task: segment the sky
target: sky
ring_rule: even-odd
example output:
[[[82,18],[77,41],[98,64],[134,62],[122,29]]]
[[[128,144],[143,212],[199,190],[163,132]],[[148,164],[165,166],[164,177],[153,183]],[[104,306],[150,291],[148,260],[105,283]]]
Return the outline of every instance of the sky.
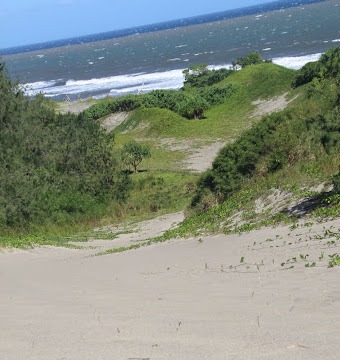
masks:
[[[274,0],[230,0],[226,1],[220,0],[0,0],[0,9],[0,49],[5,48],[67,38],[121,29],[199,15],[270,2]]]

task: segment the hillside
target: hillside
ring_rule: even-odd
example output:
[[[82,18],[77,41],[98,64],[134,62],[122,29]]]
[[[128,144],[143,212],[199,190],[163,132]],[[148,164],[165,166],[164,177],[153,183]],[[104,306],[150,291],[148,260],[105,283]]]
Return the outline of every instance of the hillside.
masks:
[[[16,360],[24,352],[27,359],[95,358],[142,359],[270,359],[336,359],[339,352],[340,196],[339,156],[340,152],[340,86],[339,72],[340,48],[334,48],[325,54],[317,64],[308,64],[297,72],[267,63],[250,65],[199,91],[186,85],[180,92],[163,92],[97,101],[79,114],[54,112],[55,105],[42,98],[28,99],[2,71],[0,81],[0,260],[1,290],[0,297],[2,350],[7,360]],[[203,70],[194,81],[199,84],[217,75]],[[219,104],[214,103],[211,94],[217,95]]]
[[[229,231],[234,225],[226,225],[226,218],[235,216],[239,223],[248,226],[274,220],[267,216],[269,209],[264,205],[267,212],[260,215],[255,204],[264,200],[275,190],[302,198],[305,193],[321,184],[327,189],[338,170],[338,92],[337,73],[322,74],[315,82],[308,66],[299,72],[261,61],[256,64],[246,66],[240,71],[209,71],[203,66],[187,72],[187,82],[181,91],[154,91],[148,94],[128,95],[118,99],[106,99],[79,105],[84,109],[79,115],[54,114],[46,100],[21,100],[41,113],[34,132],[40,153],[45,154],[38,164],[29,165],[34,171],[54,165],[46,172],[54,182],[41,182],[47,188],[42,193],[49,202],[34,197],[35,192],[27,191],[31,195],[26,206],[39,211],[28,215],[25,226],[20,226],[20,242],[16,236],[16,225],[4,219],[2,243],[21,246],[32,243],[31,237],[24,233],[34,233],[34,243],[65,244],[65,234],[86,230],[91,222],[104,225],[149,218],[184,209],[189,217],[178,230],[165,236],[173,236],[196,233],[196,229],[211,231]],[[67,156],[68,147],[58,145],[59,134],[53,128],[68,135],[67,141],[75,142],[72,134],[85,134],[78,140],[79,148],[74,153],[92,156],[87,149],[98,150],[101,146],[90,146],[92,136],[103,138],[112,165],[105,163],[117,172],[110,174],[123,181],[115,184],[117,190],[125,181],[124,196],[120,190],[108,196],[104,186],[102,195],[96,190],[91,200],[90,187],[74,183],[61,197],[64,187],[57,184],[58,172],[62,169],[58,163]],[[128,175],[129,168],[120,161],[120,152],[132,139],[146,145],[151,149],[151,158],[142,160],[138,174]],[[45,150],[41,137],[46,135],[46,122],[53,147]],[[15,129],[30,125],[30,120],[21,120]],[[66,179],[82,179],[75,173],[65,173]],[[99,167],[95,160],[85,160],[86,164]],[[40,212],[39,201],[44,201],[44,211]],[[23,141],[17,138],[18,154]],[[286,217],[274,213],[275,221]],[[227,164],[234,157],[239,165]],[[57,156],[56,149],[67,151]],[[29,164],[21,154],[20,162]],[[92,237],[85,232],[80,238]],[[74,191],[79,191],[79,198],[75,197]],[[80,130],[86,123],[87,131]],[[292,86],[298,80],[301,85]],[[92,174],[95,168],[87,168]],[[11,201],[18,203],[14,195]],[[208,169],[213,161],[212,171]],[[222,147],[220,155],[214,159]]]

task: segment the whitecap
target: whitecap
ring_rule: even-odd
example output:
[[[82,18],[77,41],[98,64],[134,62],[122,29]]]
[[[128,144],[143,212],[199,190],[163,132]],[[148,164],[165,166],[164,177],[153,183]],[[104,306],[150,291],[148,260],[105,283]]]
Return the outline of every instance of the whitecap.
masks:
[[[78,80],[70,79],[65,83],[60,80],[42,81],[21,85],[23,89],[28,95],[33,96],[41,92],[48,97],[58,97],[67,95],[75,98],[80,95],[87,94],[91,96],[101,97],[108,94],[112,96],[119,96],[130,93],[146,92],[158,89],[178,89],[182,87],[184,80],[183,69],[179,69],[161,72],[145,73],[144,72],[122,75],[112,76],[101,78],[94,78],[86,80]],[[273,63],[293,69],[299,69],[308,62],[318,60],[322,54],[310,54],[312,55],[274,58]],[[208,66],[208,69],[213,69],[217,70],[223,68],[232,68],[231,64],[215,64]],[[182,62],[187,62],[191,59],[183,59]]]
[[[316,53],[318,54],[313,54],[302,56],[286,57],[278,58],[274,58],[272,59],[273,63],[289,68],[294,69],[299,69],[303,67],[306,63],[311,62],[318,61],[320,58],[322,54],[320,53]]]
[[[268,51],[272,49],[269,47],[267,48],[261,49],[264,51]]]
[[[39,92],[51,87],[52,87],[58,82],[62,80],[52,80],[50,81],[41,81],[30,83],[20,84],[20,88],[30,95],[34,93],[34,95],[39,93]]]
[[[332,43],[340,42],[340,39],[335,39],[331,41],[333,42]]]
[[[178,89],[183,86],[184,76],[181,69],[177,70],[172,70],[164,72],[148,73],[139,73],[114,76],[102,78],[96,78],[85,80],[76,80],[70,79],[63,85],[59,85],[55,86],[57,81],[44,84],[43,82],[30,84],[32,86],[26,91],[28,95],[34,96],[40,92],[44,93],[48,97],[54,97],[66,95],[79,95],[83,93],[95,94],[109,92],[113,95],[117,95],[127,93],[145,91],[145,92],[157,89]]]

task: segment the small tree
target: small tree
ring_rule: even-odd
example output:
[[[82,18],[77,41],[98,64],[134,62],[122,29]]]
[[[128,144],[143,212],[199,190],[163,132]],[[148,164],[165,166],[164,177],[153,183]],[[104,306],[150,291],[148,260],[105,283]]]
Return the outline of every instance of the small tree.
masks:
[[[232,64],[234,68],[238,66],[239,66],[242,68],[243,68],[250,65],[263,63],[264,61],[264,60],[261,55],[257,52],[251,52],[246,55],[246,56],[238,58],[237,60],[232,62]]]
[[[122,151],[121,155],[123,163],[127,165],[131,165],[133,167],[134,173],[138,173],[137,168],[144,158],[151,157],[151,153],[149,147],[145,145],[143,145],[133,140],[125,144]]]

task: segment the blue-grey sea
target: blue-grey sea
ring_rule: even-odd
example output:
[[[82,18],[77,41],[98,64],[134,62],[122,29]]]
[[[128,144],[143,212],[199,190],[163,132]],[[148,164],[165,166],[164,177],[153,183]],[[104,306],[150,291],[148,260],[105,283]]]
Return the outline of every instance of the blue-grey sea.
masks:
[[[179,89],[183,84],[182,70],[194,64],[205,63],[212,67],[228,67],[234,59],[251,51],[259,51],[263,57],[283,66],[297,69],[309,61],[314,61],[331,46],[340,45],[340,0],[328,0],[324,1],[310,0],[291,1],[285,0],[249,8],[142,27],[72,39],[11,49],[0,50],[2,57],[11,76],[18,79],[30,96],[40,92],[55,100],[97,98],[108,96],[119,96],[129,93],[147,92],[156,89]]]

